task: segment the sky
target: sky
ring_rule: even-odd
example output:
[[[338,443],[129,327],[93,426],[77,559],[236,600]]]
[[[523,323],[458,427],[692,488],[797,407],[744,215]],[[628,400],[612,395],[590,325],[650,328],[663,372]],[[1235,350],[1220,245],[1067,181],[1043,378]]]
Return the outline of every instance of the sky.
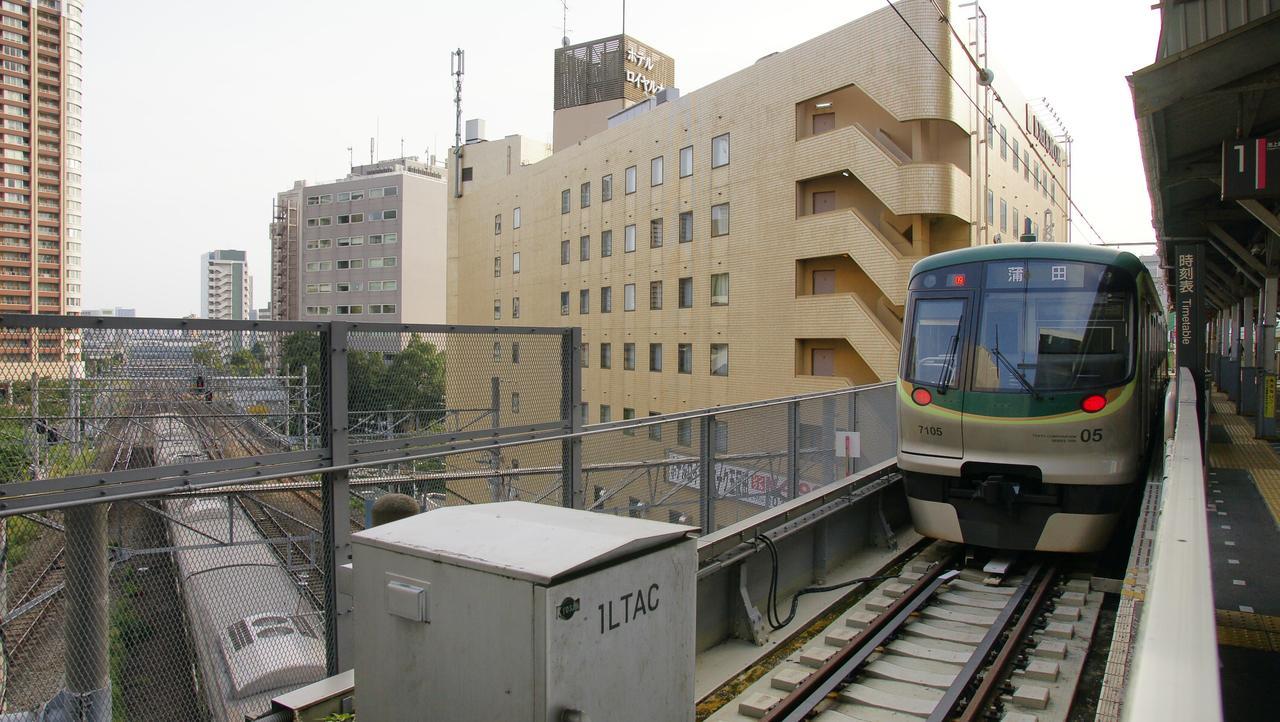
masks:
[[[217,4],[168,0],[96,0],[85,4],[85,158],[83,307],[135,307],[141,315],[176,317],[199,311],[199,254],[219,248],[246,249],[255,281],[255,306],[265,307],[269,298],[269,226],[274,195],[300,179],[323,181],[345,176],[349,160],[368,162],[372,136],[379,156],[445,154],[455,132],[450,50],[466,49],[463,118],[485,118],[488,138],[517,133],[551,141],[553,53],[564,33],[564,7],[556,0],[473,0],[462,4],[415,0],[225,0]],[[1151,214],[1126,75],[1154,61],[1159,15],[1144,2],[984,0],[992,62],[1007,70],[994,84],[1013,83],[1029,98],[1047,96],[1074,138],[1074,200],[1102,238],[1111,243],[1152,241]],[[686,93],[883,6],[878,0],[632,0],[626,16],[626,32],[676,59],[677,86]],[[569,0],[567,34],[574,43],[618,33],[622,27],[622,2]],[[1091,230],[1077,226],[1074,241],[1098,242]],[[920,45],[901,52],[926,53]]]

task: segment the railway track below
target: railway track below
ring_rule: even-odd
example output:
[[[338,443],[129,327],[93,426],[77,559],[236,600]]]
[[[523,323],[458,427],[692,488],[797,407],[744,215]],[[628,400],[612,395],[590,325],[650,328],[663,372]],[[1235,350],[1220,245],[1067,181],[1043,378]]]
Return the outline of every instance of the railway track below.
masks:
[[[1066,720],[1103,595],[1089,590],[1089,577],[1063,573],[1047,560],[1027,558],[1003,578],[958,565],[947,546],[934,544],[908,563],[897,577],[883,582],[723,707],[706,717],[711,720],[878,722],[1005,720],[1021,722],[1055,722]]]

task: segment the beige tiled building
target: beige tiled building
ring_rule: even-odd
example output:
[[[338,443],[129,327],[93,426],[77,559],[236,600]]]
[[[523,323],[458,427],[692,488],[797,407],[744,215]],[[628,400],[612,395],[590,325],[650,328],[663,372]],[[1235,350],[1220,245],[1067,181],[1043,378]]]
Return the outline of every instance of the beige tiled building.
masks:
[[[567,109],[558,77],[556,107],[557,149],[518,135],[464,145],[461,195],[449,190],[447,322],[469,324],[581,326],[584,353],[583,392],[590,423],[806,392],[894,378],[909,268],[921,256],[976,244],[1015,240],[1023,219],[1031,219],[1042,239],[1066,240],[1066,154],[1048,135],[1030,143],[1020,130],[1041,124],[1000,71],[995,82],[1003,107],[969,64],[965,50],[928,0],[907,0],[898,7],[959,82],[954,83],[898,16],[886,7],[681,97],[637,75],[675,79],[671,59],[625,36],[603,39],[578,55],[607,73],[626,72],[621,88],[644,90],[645,101],[589,95]],[[953,7],[959,34],[986,35],[981,22],[966,23],[969,9]],[[978,61],[990,66],[981,40],[977,46]]]

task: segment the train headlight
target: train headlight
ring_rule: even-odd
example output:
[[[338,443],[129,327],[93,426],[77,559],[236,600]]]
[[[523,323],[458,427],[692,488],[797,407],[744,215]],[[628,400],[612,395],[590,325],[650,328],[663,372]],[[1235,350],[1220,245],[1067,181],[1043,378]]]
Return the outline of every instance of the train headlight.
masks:
[[[911,397],[914,402],[921,406],[928,405],[932,400],[932,395],[926,388],[917,388],[912,391]]]
[[[1104,396],[1098,394],[1094,394],[1084,398],[1081,403],[1081,409],[1088,413],[1095,413],[1105,408],[1107,401]]]

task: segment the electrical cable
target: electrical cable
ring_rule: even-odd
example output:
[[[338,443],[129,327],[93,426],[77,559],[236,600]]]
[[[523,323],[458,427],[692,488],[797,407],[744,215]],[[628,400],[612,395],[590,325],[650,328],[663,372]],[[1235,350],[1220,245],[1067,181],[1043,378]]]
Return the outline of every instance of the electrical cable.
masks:
[[[863,583],[895,579],[897,575],[886,575],[857,578],[832,585],[807,587],[800,590],[792,597],[789,613],[785,619],[780,619],[777,608],[777,596],[779,563],[778,554],[775,544],[769,537],[761,535],[760,538],[770,553],[771,561],[771,572],[769,590],[766,600],[766,610],[767,620],[772,630],[777,631],[787,626],[796,617],[799,599],[802,595],[832,591]]]
[[[994,122],[994,117],[988,115],[967,91],[933,50],[894,4],[893,0],[886,0],[887,4],[902,21],[943,70],[987,124],[989,129]],[[998,92],[992,87],[993,94],[996,101],[1005,111],[1031,151],[1047,170],[1049,165],[1036,148],[1029,133],[1023,128]],[[1049,177],[1056,186],[1062,189],[1064,197],[1069,205],[1076,211],[1080,218],[1101,244],[1106,245],[1106,241],[1096,229],[1069,193],[1066,187],[1053,173],[1049,173]],[[941,22],[945,22],[962,47],[971,64],[980,73],[985,70],[968,51],[955,28],[945,13],[933,2],[934,8],[939,13]]]

